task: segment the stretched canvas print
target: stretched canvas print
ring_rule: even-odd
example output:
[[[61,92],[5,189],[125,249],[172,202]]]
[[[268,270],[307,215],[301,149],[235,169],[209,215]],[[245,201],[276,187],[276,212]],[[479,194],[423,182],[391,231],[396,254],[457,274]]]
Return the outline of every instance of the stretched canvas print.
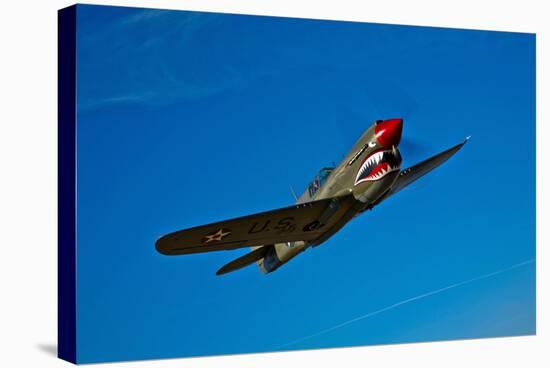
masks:
[[[59,11],[59,357],[75,363],[84,363],[295,350],[524,335],[535,335],[535,38],[534,34],[87,5],[76,5]]]

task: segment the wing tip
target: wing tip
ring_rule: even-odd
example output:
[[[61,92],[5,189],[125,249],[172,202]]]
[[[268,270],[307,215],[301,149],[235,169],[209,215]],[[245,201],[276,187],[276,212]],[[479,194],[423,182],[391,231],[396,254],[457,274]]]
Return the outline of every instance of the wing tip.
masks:
[[[159,237],[155,242],[155,248],[158,253],[169,256],[170,255],[175,255],[178,253],[174,253],[173,248],[170,244],[169,237],[170,234]]]
[[[454,150],[458,151],[459,150],[465,145],[469,142],[472,136],[470,135],[469,135],[465,137],[463,141],[452,148],[450,150],[456,149]]]

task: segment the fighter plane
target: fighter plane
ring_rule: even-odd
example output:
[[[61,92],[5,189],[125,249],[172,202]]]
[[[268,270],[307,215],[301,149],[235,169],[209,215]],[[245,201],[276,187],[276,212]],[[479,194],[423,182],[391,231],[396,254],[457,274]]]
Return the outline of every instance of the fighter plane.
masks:
[[[404,119],[396,118],[384,120],[378,120],[365,131],[345,158],[335,167],[323,168],[297,199],[295,205],[288,207],[191,228],[164,235],[157,240],[156,245],[158,252],[167,255],[182,255],[251,247],[252,251],[221,267],[216,274],[220,275],[240,269],[256,262],[263,274],[271,273],[308,248],[318,246],[326,241],[343,227],[352,219],[365,211],[372,209],[446,161],[465,145],[469,137],[462,142],[428,159],[401,171],[402,160],[398,147],[401,140]]]

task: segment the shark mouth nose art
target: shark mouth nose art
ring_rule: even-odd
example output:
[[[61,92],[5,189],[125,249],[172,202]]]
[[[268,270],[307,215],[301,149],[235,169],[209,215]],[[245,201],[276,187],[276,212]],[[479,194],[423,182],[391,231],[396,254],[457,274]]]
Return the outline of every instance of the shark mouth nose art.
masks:
[[[368,181],[376,181],[381,179],[392,172],[399,171],[401,163],[401,156],[395,147],[390,150],[379,150],[372,153],[364,160],[358,171],[355,181],[355,185]]]

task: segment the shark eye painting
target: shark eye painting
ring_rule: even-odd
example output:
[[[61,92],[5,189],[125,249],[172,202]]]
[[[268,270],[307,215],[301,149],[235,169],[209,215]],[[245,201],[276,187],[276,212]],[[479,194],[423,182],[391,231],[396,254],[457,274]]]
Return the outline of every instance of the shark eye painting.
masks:
[[[536,333],[535,150],[535,34],[106,6],[76,5],[59,11],[59,357],[74,363],[89,363],[481,338],[532,335]],[[514,152],[504,149],[506,142],[514,142]]]

